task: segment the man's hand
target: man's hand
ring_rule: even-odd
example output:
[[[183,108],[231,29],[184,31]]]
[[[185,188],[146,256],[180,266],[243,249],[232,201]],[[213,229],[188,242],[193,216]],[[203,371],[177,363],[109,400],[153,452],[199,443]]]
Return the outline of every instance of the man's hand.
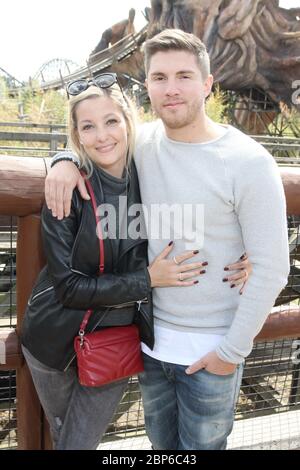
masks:
[[[201,369],[205,369],[209,372],[216,375],[228,375],[234,373],[235,369],[236,369],[237,365],[221,360],[217,355],[215,351],[211,351],[203,357],[198,361],[193,364],[186,369],[186,374],[190,375],[196,372]]]
[[[72,194],[75,187],[77,186],[83,199],[89,200],[90,199],[83,179],[74,163],[66,161],[62,161],[56,163],[50,171],[45,180],[45,197],[47,206],[51,210],[54,217],[57,217],[59,221],[70,214]]]

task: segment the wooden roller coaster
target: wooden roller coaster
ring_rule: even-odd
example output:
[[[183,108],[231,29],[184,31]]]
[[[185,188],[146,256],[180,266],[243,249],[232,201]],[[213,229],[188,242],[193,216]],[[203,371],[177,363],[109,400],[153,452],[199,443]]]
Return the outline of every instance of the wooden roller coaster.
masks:
[[[133,27],[134,9],[130,10],[128,19],[114,25],[103,33],[101,40],[88,59],[87,66],[64,78],[63,81],[86,77],[101,71],[112,70],[118,72],[125,72],[140,81],[144,81],[144,72],[141,48],[145,40],[164,28],[180,28],[199,36],[206,45],[211,59],[212,71],[216,80],[224,89],[238,91],[253,88],[265,91],[273,102],[296,106],[300,110],[300,98],[295,89],[300,76],[300,9],[284,9],[279,7],[279,0],[217,0],[213,2],[206,0],[151,0],[151,9],[147,10],[148,24],[136,34]],[[62,87],[62,79],[42,84],[43,89]]]
[[[211,67],[215,80],[221,88],[234,94],[234,108],[233,122],[248,132],[258,134],[268,132],[268,127],[279,114],[287,116],[289,108],[300,109],[300,9],[285,9],[279,7],[279,0],[217,0],[213,2],[206,0],[151,0],[151,9],[147,8],[145,13],[148,23],[142,30],[136,33],[133,26],[134,10],[130,9],[128,18],[105,30],[100,41],[89,57],[86,66],[69,75],[50,82],[42,83],[42,90],[62,88],[68,81],[91,76],[104,71],[113,71],[129,75],[140,87],[140,93],[143,93],[144,72],[142,48],[144,41],[165,28],[179,28],[195,34],[206,44],[211,60]],[[299,138],[300,133],[299,125],[295,125],[293,131],[294,136]]]

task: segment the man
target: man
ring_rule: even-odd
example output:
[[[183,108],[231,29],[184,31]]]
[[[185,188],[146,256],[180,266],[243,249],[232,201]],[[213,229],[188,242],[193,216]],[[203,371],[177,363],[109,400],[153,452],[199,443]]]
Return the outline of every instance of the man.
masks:
[[[205,47],[197,37],[179,30],[165,30],[145,43],[146,84],[153,109],[161,120],[142,126],[138,135],[135,155],[143,204],[155,229],[158,220],[153,220],[153,207],[190,205],[197,210],[190,217],[196,228],[192,236],[185,232],[177,238],[176,218],[162,221],[171,228],[176,243],[164,252],[178,265],[181,261],[178,254],[185,249],[198,248],[200,256],[208,262],[207,272],[194,289],[185,290],[172,288],[154,289],[155,346],[152,352],[143,344],[145,371],[140,377],[147,433],[155,449],[225,449],[227,438],[232,429],[235,404],[240,386],[244,359],[251,351],[254,338],[260,330],[277,296],[286,283],[289,270],[289,263],[285,199],[282,184],[276,163],[266,150],[250,138],[230,126],[222,126],[210,120],[205,112],[205,100],[211,90],[213,80]],[[46,199],[54,214],[60,216],[68,213],[71,193],[76,182],[84,195],[84,185],[72,162],[58,162],[51,171],[46,181]],[[235,289],[229,289],[225,278],[220,282],[220,274],[231,259],[235,259],[246,250],[254,270],[241,297]],[[166,245],[165,237],[152,237],[148,227],[150,272],[154,260]],[[69,156],[57,156],[64,159]]]

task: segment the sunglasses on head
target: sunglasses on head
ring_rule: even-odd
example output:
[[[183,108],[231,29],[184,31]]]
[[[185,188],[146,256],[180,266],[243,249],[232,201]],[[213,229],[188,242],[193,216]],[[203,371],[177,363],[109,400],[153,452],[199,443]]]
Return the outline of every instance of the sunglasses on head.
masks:
[[[93,85],[103,89],[108,88],[117,83],[122,93],[124,100],[126,101],[125,95],[124,95],[122,87],[118,78],[117,74],[113,72],[102,73],[96,76],[91,79],[81,79],[71,82],[67,85],[66,90],[68,96],[74,96],[78,95],[89,88],[89,87]]]

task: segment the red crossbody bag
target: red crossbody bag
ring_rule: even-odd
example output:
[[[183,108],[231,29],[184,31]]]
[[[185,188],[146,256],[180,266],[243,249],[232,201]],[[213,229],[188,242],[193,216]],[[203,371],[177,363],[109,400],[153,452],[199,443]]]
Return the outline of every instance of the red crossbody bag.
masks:
[[[111,327],[101,330],[88,333],[85,332],[89,319],[94,310],[88,309],[82,321],[78,335],[74,340],[74,348],[77,356],[78,376],[80,384],[84,386],[95,387],[123,379],[139,373],[144,370],[139,333],[137,326],[133,324],[128,326],[115,327]],[[94,192],[89,180],[86,180],[86,184],[91,200],[96,220],[100,254],[99,275],[104,274],[104,244],[101,229],[101,223],[97,211],[97,206]],[[99,324],[109,312],[109,308],[102,318]]]

